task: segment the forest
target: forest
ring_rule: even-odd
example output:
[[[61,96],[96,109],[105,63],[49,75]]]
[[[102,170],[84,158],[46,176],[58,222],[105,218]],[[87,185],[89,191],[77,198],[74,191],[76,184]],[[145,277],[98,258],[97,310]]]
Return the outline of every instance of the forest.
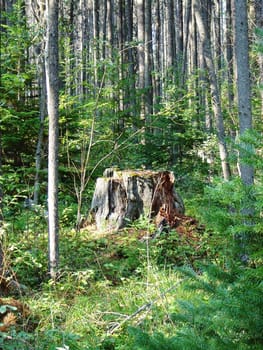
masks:
[[[0,0],[0,350],[263,350],[263,57],[263,0]],[[133,178],[153,174],[168,174],[181,211],[173,212],[166,206],[159,206],[157,216],[144,211],[115,230],[99,228],[92,212],[98,179],[105,180],[109,174],[128,174]],[[103,196],[97,191],[100,205],[110,198],[111,192]],[[159,215],[166,224],[161,230],[156,221]],[[140,193],[136,190],[135,202],[139,199]]]

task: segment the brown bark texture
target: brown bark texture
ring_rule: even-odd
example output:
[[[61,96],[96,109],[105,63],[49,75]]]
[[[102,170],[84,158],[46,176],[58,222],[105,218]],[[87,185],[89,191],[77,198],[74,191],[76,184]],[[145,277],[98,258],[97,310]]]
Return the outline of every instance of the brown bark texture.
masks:
[[[127,225],[142,216],[153,218],[157,216],[161,208],[165,208],[166,213],[171,217],[175,215],[184,213],[184,205],[181,198],[174,188],[175,178],[173,172],[165,171],[156,172],[148,170],[133,170],[117,171],[110,169],[106,169],[102,177],[97,180],[91,206],[91,213],[95,220],[97,230],[110,230],[115,231]]]

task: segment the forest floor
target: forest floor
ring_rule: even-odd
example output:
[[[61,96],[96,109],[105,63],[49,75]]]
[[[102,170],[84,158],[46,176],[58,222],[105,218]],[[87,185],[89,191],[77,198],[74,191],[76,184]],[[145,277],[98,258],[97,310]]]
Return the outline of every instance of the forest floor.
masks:
[[[14,246],[11,255],[16,256],[17,267],[15,273],[18,280],[29,287],[24,295],[19,296],[20,303],[15,298],[0,299],[1,307],[8,305],[9,310],[2,310],[2,331],[6,332],[15,329],[16,339],[23,345],[25,340],[21,334],[41,334],[40,338],[51,337],[56,347],[46,347],[52,349],[64,344],[83,344],[89,343],[89,349],[103,348],[105,341],[116,342],[116,335],[131,325],[147,324],[150,328],[154,325],[153,318],[157,316],[161,320],[167,313],[181,277],[173,271],[175,267],[186,265],[195,268],[197,261],[207,259],[207,246],[209,237],[206,233],[204,226],[199,224],[197,220],[188,216],[181,216],[178,220],[175,228],[156,236],[156,227],[145,220],[138,220],[133,225],[118,232],[97,232],[92,225],[78,232],[71,230],[63,230],[60,239],[60,260],[61,272],[56,283],[47,279],[44,261],[43,249],[46,243],[46,237],[40,233],[36,236],[30,229],[22,245]],[[129,337],[125,331],[123,337]],[[41,343],[49,340],[41,339]],[[12,343],[12,336],[8,342]]]
[[[260,244],[260,234],[252,234],[256,243],[251,242],[250,247],[256,250],[249,263],[246,267],[235,258],[235,242],[229,238],[234,227],[241,227],[236,217],[211,206],[213,220],[206,220],[205,225],[196,219],[194,213],[195,207],[189,202],[188,216],[181,215],[174,219],[175,227],[159,233],[154,224],[143,218],[117,232],[99,232],[91,225],[78,232],[73,229],[60,228],[60,269],[56,282],[49,278],[47,262],[47,230],[45,221],[26,211],[7,227],[8,239],[4,245],[7,275],[0,283],[2,297],[0,301],[0,350],[153,350],[167,349],[262,350],[262,282],[262,253],[257,254]],[[261,233],[262,221],[254,228]],[[18,293],[17,283],[23,287]],[[10,290],[10,281],[16,282]]]

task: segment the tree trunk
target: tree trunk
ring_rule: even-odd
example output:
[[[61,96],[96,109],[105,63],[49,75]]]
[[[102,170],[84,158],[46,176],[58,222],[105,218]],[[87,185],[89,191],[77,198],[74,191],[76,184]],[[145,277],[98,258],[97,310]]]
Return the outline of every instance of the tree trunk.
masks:
[[[228,91],[228,95],[229,107],[232,111],[234,102],[233,81],[233,38],[232,17],[232,5],[231,0],[227,0],[226,3],[226,24],[225,22],[226,30],[226,59],[227,67]]]
[[[234,43],[236,63],[237,90],[238,94],[239,133],[241,137],[247,131],[252,129],[251,93],[249,66],[249,56],[248,33],[247,0],[235,0],[234,3],[234,33],[235,43]],[[245,185],[252,185],[254,182],[254,170],[252,166],[248,164],[248,160],[244,159],[249,157],[249,153],[252,152],[252,146],[242,141],[240,156],[240,173],[242,181]]]
[[[151,0],[145,0],[145,78],[144,76],[145,82],[145,89],[147,89],[145,100],[146,124],[146,128],[150,122],[150,115],[152,114],[153,110],[152,111],[153,103],[153,95],[152,72],[152,56],[153,52],[152,47],[152,16],[151,12],[152,2]]]
[[[137,54],[138,58],[138,88],[142,91],[145,87],[144,83],[145,69],[144,61],[145,63],[145,36],[144,38],[145,30],[144,9],[144,1],[142,0],[137,0],[137,30],[138,50]],[[141,109],[140,113],[143,119],[145,118],[144,103],[144,96],[140,97],[141,102],[140,103]]]
[[[159,72],[161,65],[161,26],[160,5],[158,0],[155,5],[155,9],[154,13],[153,24],[155,34],[153,37],[153,69],[154,73],[153,78],[153,100],[154,112],[160,111],[159,110],[159,105],[161,97],[161,80]]]
[[[165,171],[161,172],[145,171],[115,171],[112,169],[106,169],[104,173],[104,177],[98,178],[96,184],[91,206],[91,212],[95,218],[96,224],[98,230],[117,230],[121,228],[142,216],[148,217],[149,219],[155,217],[159,212],[161,208],[166,211],[167,215],[171,217],[177,214],[182,214],[184,211],[184,206],[182,200],[174,189],[174,183],[175,179],[172,172]]]
[[[127,3],[125,5],[125,9],[126,27],[127,25],[126,34],[126,41],[128,45],[126,48],[126,61],[128,64],[128,68],[127,75],[129,83],[125,90],[125,109],[131,111],[130,114],[132,115],[136,115],[136,108],[135,85],[135,69],[134,48],[132,44],[133,38],[133,29],[134,25],[133,20],[133,6],[134,8],[133,0],[127,0]]]
[[[100,86],[98,74],[98,70],[99,52],[99,41],[100,37],[99,24],[99,5],[98,0],[93,0],[93,51],[94,71],[94,82],[95,90]]]
[[[240,252],[240,258],[243,263],[247,264],[249,257],[249,237],[251,234],[251,226],[254,226],[253,218],[255,210],[254,205],[255,200],[253,191],[251,187],[254,183],[254,169],[252,165],[248,164],[252,153],[253,153],[253,146],[246,141],[242,140],[242,136],[246,135],[246,132],[252,129],[251,93],[249,66],[249,46],[248,31],[247,0],[234,0],[234,46],[236,66],[237,93],[238,99],[239,132],[241,139],[239,157],[239,163],[240,175],[242,182],[247,190],[242,200],[242,208],[241,213],[243,217],[243,223],[244,227],[239,234],[236,234],[236,240],[239,246]]]
[[[170,78],[171,80],[172,76],[172,72],[171,68],[174,66],[175,58],[175,32],[174,27],[175,29],[174,7],[173,0],[167,0],[166,5],[167,26],[167,39],[166,37],[167,43],[167,54],[166,58],[167,72],[168,79]]]
[[[0,127],[0,177],[1,181],[0,186],[0,228],[1,228],[3,221],[3,211],[2,213],[3,207],[3,192],[1,184],[2,183],[2,179],[1,179],[3,175],[2,172],[2,131]],[[0,86],[1,84],[1,74],[0,76]]]
[[[186,12],[185,16],[186,18],[184,22],[183,20],[183,32],[182,36],[183,44],[183,48],[182,67],[182,71],[181,84],[183,87],[187,79],[187,74],[188,76],[189,72],[187,69],[188,61],[187,59],[188,55],[189,34],[190,26],[190,22],[192,14],[191,7],[192,9],[192,0],[187,0],[187,4],[185,6],[185,12]]]
[[[39,84],[40,88],[39,90],[40,94],[39,105],[40,105],[39,110],[39,124],[40,122],[39,129],[38,138],[36,150],[35,161],[35,165],[36,169],[34,185],[34,195],[33,199],[35,204],[38,204],[39,200],[40,184],[40,174],[42,158],[42,152],[44,132],[44,123],[47,112],[46,93],[46,76],[44,60],[41,58],[39,61]]]
[[[258,42],[261,43],[261,48],[258,52],[258,60],[260,76],[259,77],[259,84],[261,88],[260,92],[261,94],[261,113],[263,116],[263,54],[262,50],[263,22],[263,4],[262,0],[255,0],[255,16],[256,24],[257,28],[261,31],[258,35]]]
[[[58,267],[58,234],[59,230],[58,225],[58,117],[59,95],[58,59],[58,0],[47,0],[47,32],[46,55],[45,59],[46,71],[47,97],[49,122],[49,135],[48,158],[48,213],[49,235],[49,268],[51,277],[55,280]]]

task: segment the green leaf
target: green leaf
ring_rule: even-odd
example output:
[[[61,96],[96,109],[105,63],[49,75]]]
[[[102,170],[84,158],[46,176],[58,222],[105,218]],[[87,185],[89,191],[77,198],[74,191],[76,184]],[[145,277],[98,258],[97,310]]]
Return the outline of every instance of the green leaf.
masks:
[[[9,305],[3,305],[1,306],[0,307],[0,314],[4,314],[8,311],[16,311],[17,309],[16,307]]]

